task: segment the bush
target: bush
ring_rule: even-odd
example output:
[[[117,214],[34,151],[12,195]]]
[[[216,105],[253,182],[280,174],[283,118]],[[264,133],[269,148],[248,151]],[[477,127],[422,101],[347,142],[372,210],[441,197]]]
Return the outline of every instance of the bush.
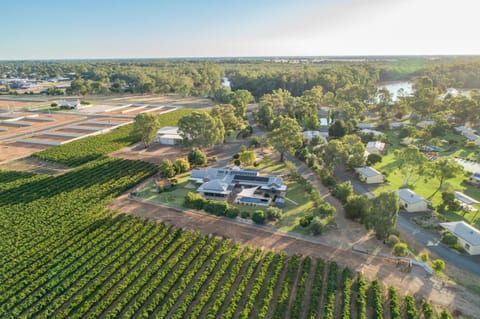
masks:
[[[427,252],[422,252],[424,253],[420,253],[418,256],[419,260],[425,263],[429,260],[429,256]]]
[[[233,159],[239,159],[240,158],[240,154],[239,153],[235,153],[233,156]]]
[[[439,272],[445,269],[445,263],[444,261],[440,259],[437,259],[432,261],[432,267],[434,271]]]
[[[281,217],[283,210],[277,207],[268,207],[266,210],[266,218],[269,220],[277,220]]]
[[[190,165],[187,159],[179,158],[181,159],[176,159],[174,165],[177,173],[182,173],[186,172],[190,169]]]
[[[265,212],[262,210],[258,210],[253,213],[252,218],[253,221],[258,224],[264,224],[266,219]]]
[[[178,185],[178,180],[176,178],[173,178],[169,179],[169,180],[171,187],[174,187]]]
[[[313,235],[319,235],[323,233],[325,226],[324,222],[318,217],[314,217],[311,222],[310,225],[310,231],[311,231]]]
[[[184,201],[184,205],[185,207],[199,210],[203,209],[207,201],[207,200],[200,195],[200,194],[192,192],[188,192],[185,196]]]
[[[393,247],[393,251],[394,255],[399,256],[406,256],[408,252],[408,248],[407,244],[403,243],[398,243]]]
[[[335,179],[327,170],[323,169],[322,169],[320,173],[320,177],[321,179],[323,184],[327,187],[334,187],[337,183],[337,181]]]
[[[176,169],[172,162],[170,160],[166,159],[164,160],[163,160],[159,168],[159,174],[161,177],[165,177],[169,178],[175,176],[176,174]]]
[[[390,235],[389,235],[385,242],[385,243],[388,247],[392,247],[399,243],[400,241],[400,240],[397,235],[392,234]]]
[[[250,218],[250,212],[246,211],[242,211],[240,214],[241,218],[248,219]]]
[[[349,196],[345,205],[344,205],[346,217],[350,219],[360,221],[364,221],[367,217],[369,215],[371,203],[367,196],[363,195],[353,195]]]
[[[231,206],[227,209],[226,214],[226,216],[233,219],[234,218],[236,218],[240,213],[239,209],[237,207]]]
[[[367,158],[367,165],[376,165],[374,164],[378,163],[382,162],[382,156],[378,154],[369,154]]]
[[[240,160],[239,159],[235,159],[234,161],[234,165],[236,166],[240,166],[241,164]]]
[[[188,162],[192,165],[203,165],[207,163],[207,157],[205,153],[199,149],[198,148],[194,148],[189,152],[188,157]]]
[[[353,194],[353,189],[352,185],[350,181],[347,181],[336,185],[333,189],[332,194],[334,196],[338,199],[344,204],[347,202],[347,198],[351,195]]]
[[[315,213],[323,217],[330,216],[334,216],[336,212],[336,209],[330,204],[326,202],[324,202],[315,209]]]
[[[449,246],[454,246],[456,243],[457,245],[458,238],[454,235],[448,231],[444,231],[442,234],[441,238],[441,242]]]
[[[212,200],[208,200],[204,207],[204,210],[209,213],[213,214],[217,216],[226,216],[226,213],[229,208],[229,204],[227,202]]]
[[[314,215],[310,213],[308,213],[308,214],[300,218],[299,222],[300,226],[305,228],[306,227],[310,225],[314,217]]]

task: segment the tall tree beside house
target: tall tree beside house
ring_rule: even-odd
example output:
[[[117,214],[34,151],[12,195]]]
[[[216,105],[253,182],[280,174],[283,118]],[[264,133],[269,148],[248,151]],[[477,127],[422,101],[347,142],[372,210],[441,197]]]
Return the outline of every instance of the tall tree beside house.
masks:
[[[430,170],[429,175],[438,180],[439,184],[438,188],[435,191],[431,196],[433,196],[441,189],[444,184],[446,180],[454,178],[462,173],[463,169],[456,161],[449,159],[442,159],[435,162],[430,166]]]
[[[341,165],[345,165],[347,158],[347,153],[345,149],[344,144],[339,140],[334,140],[329,141],[325,146],[323,150],[322,157],[323,162],[326,169],[332,172],[335,167]]]
[[[145,148],[146,148],[154,141],[156,137],[156,133],[160,127],[160,123],[158,117],[152,114],[148,113],[139,113],[134,119],[133,129],[132,133],[140,138],[144,144]]]
[[[178,123],[179,133],[182,136],[184,144],[188,146],[193,146],[201,148],[209,147],[223,142],[225,133],[225,130],[222,122],[219,118],[215,118],[206,112],[194,112],[179,119]]]
[[[412,145],[408,145],[407,147],[395,151],[395,154],[398,159],[398,163],[404,177],[403,186],[407,186],[409,184],[411,177],[415,174],[421,175],[426,169],[428,165],[428,161],[426,157],[416,146]]]
[[[397,221],[399,208],[399,200],[398,196],[396,192],[391,191],[389,192],[383,192],[371,200],[371,205],[370,214],[367,220],[367,226],[373,228],[376,234],[377,238],[381,239],[385,239],[389,234],[395,227]]]
[[[249,102],[250,103],[254,102],[255,100],[252,94],[247,90],[239,90],[232,92],[230,102],[233,106],[235,109],[235,114],[237,117],[244,118],[246,117],[247,106]]]
[[[301,132],[301,128],[298,124],[296,120],[291,118],[281,116],[277,119],[276,124],[276,128],[269,132],[267,136],[269,141],[280,153],[282,163],[284,160],[284,153],[287,152],[293,154],[297,148],[301,146],[303,142],[303,135]]]
[[[245,125],[243,118],[239,117],[235,115],[235,109],[233,105],[229,104],[224,104],[215,106],[211,109],[210,114],[212,117],[217,118],[221,120],[224,126],[225,131],[242,129]]]

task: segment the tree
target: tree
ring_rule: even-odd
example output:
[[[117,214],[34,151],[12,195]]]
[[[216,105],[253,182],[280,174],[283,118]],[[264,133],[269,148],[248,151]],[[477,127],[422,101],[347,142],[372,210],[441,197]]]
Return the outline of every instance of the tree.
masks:
[[[330,140],[326,145],[323,152],[322,157],[325,167],[328,171],[332,172],[335,167],[345,164],[347,158],[347,154],[343,143],[339,140]]]
[[[428,161],[424,154],[417,147],[413,145],[409,145],[406,147],[395,151],[395,155],[396,155],[399,161],[399,167],[401,167],[402,172],[404,176],[403,186],[407,186],[409,182],[411,177],[415,174],[421,175],[424,171],[427,165]]]
[[[347,198],[351,195],[353,194],[353,189],[352,185],[350,181],[345,181],[347,182],[340,183],[335,186],[332,192],[332,195],[336,197],[338,199],[344,204],[347,202]]]
[[[165,177],[169,178],[175,176],[176,172],[175,166],[174,165],[170,160],[166,159],[164,160],[163,160],[159,168],[159,172],[161,177]]]
[[[247,90],[235,90],[231,95],[230,99],[230,103],[234,106],[235,110],[235,115],[240,118],[245,118],[248,103],[251,103],[255,101],[255,100],[252,94]]]
[[[367,165],[371,165],[370,166],[377,164],[375,163],[380,163],[382,160],[382,156],[379,154],[372,153],[367,156]]]
[[[179,158],[178,160],[177,158],[174,164],[177,173],[182,173],[187,172],[190,168],[190,166],[189,161],[183,158]]]
[[[197,112],[196,111],[179,119],[178,123],[179,133],[183,138],[184,143],[189,146],[206,147],[212,146],[218,143],[222,143],[224,138],[225,132],[223,124],[220,119],[212,117],[206,112]]]
[[[134,119],[133,134],[137,136],[141,139],[144,144],[145,148],[146,148],[154,141],[156,137],[156,133],[160,127],[160,123],[157,116],[149,113],[139,113]]]
[[[393,247],[393,251],[394,255],[399,256],[406,256],[408,252],[408,248],[407,244],[403,243],[398,243]]]
[[[445,268],[445,261],[444,261],[441,259],[436,259],[432,261],[432,267],[434,271],[439,272],[443,271]]]
[[[242,164],[247,166],[251,165],[255,162],[256,156],[255,157],[255,152],[251,150],[245,150],[239,153],[239,158],[238,158]]]
[[[278,126],[270,132],[268,133],[267,137],[270,143],[279,151],[281,156],[280,160],[283,162],[284,160],[284,153],[286,152],[294,154],[296,148],[298,148],[302,145],[303,141],[303,135],[301,132],[301,127],[297,123],[295,119],[284,117],[280,117],[278,122]]]
[[[345,211],[346,217],[350,219],[355,220],[362,222],[369,217],[371,207],[371,203],[367,196],[363,195],[351,195],[348,199],[344,207]]]
[[[253,213],[252,218],[252,219],[255,223],[260,224],[264,224],[266,220],[266,216],[264,211],[262,210],[257,210]]]
[[[188,157],[188,162],[192,165],[203,165],[207,163],[207,157],[205,153],[199,149],[198,148],[194,148],[189,152]]]
[[[365,146],[360,137],[356,135],[345,135],[342,140],[346,154],[346,163],[350,168],[361,167],[365,166]]]
[[[336,138],[340,138],[346,135],[347,133],[347,127],[344,121],[342,120],[335,120],[332,125],[330,125],[328,133],[329,133],[329,137]]]
[[[455,178],[457,176],[462,173],[463,169],[456,161],[448,159],[442,159],[433,163],[431,167],[430,175],[436,178],[439,182],[439,186],[431,196],[435,195],[442,187],[445,181],[449,179]]]
[[[398,196],[396,192],[383,192],[371,200],[371,212],[368,221],[367,226],[372,226],[377,236],[377,238],[382,239],[386,238],[389,234],[394,228],[396,224],[398,216],[399,205],[399,201]]]
[[[230,104],[219,105],[215,106],[211,109],[210,114],[212,117],[220,119],[222,121],[225,131],[232,130],[236,130],[241,129],[244,125],[244,121],[239,117],[235,115],[235,111],[234,107]]]

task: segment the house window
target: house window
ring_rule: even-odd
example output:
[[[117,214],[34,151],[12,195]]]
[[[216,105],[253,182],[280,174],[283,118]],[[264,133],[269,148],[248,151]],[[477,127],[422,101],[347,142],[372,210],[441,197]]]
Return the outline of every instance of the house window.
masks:
[[[467,242],[465,245],[465,249],[468,250],[470,249],[470,246]]]

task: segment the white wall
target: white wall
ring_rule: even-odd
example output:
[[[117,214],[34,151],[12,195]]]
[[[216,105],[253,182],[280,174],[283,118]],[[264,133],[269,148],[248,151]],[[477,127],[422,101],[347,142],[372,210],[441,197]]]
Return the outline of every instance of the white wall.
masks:
[[[466,246],[467,242],[461,238],[457,236],[458,240],[458,243],[463,247],[464,247],[467,252],[471,255],[479,255],[480,253],[480,246],[469,246],[471,247],[467,249]]]
[[[428,210],[427,205],[427,203],[423,201],[416,203],[412,204],[408,204],[406,208],[406,204],[404,201],[400,200],[400,206],[406,210],[408,212],[419,212],[426,211]]]
[[[383,181],[383,176],[381,175],[377,175],[372,177],[366,178],[365,182],[368,184],[379,183],[383,183],[384,179]]]

